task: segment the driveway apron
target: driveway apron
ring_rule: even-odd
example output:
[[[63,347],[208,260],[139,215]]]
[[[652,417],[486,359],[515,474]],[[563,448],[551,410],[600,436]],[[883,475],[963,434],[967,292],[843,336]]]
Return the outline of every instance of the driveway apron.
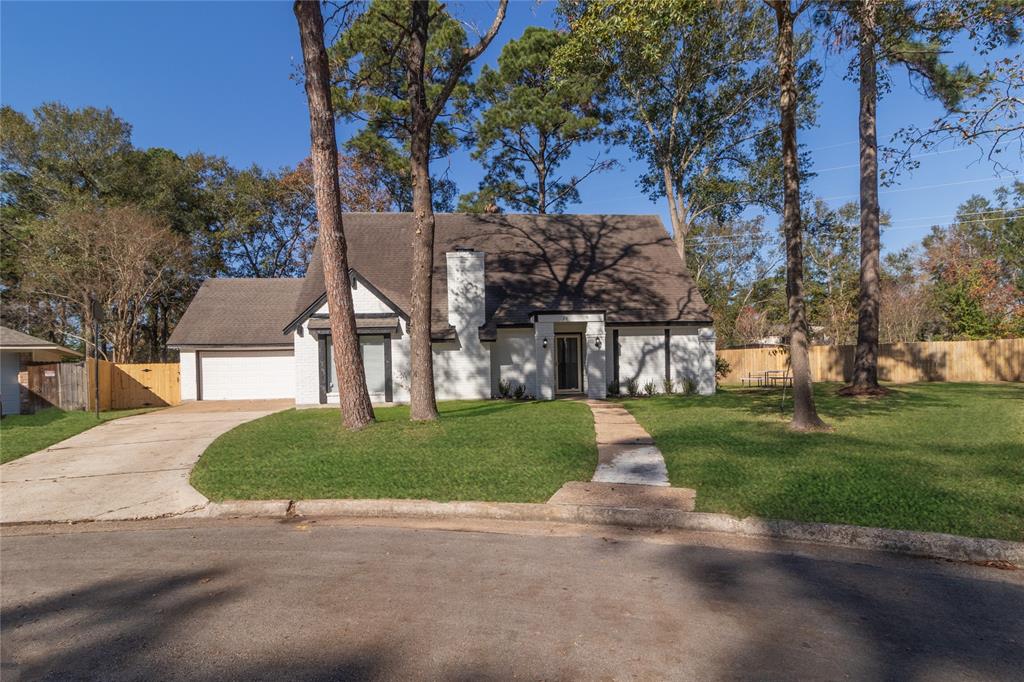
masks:
[[[179,515],[202,508],[209,501],[189,485],[189,474],[203,452],[220,435],[240,424],[290,407],[293,401],[220,401],[189,403],[175,407],[111,421],[0,467],[0,523],[57,521],[122,520]]]

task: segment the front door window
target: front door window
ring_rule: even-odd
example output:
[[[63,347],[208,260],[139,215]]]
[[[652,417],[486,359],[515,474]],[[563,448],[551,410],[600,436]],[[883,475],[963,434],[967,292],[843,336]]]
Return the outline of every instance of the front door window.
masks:
[[[558,336],[556,340],[556,358],[557,390],[566,392],[571,391],[580,391],[580,341],[578,336]]]

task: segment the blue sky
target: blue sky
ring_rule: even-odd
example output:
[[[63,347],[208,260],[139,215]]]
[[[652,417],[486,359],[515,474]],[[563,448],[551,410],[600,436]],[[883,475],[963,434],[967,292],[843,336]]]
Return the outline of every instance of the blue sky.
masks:
[[[303,90],[291,77],[300,54],[296,26],[289,2],[61,2],[0,2],[0,102],[26,112],[45,101],[58,100],[72,106],[109,107],[134,126],[133,141],[139,147],[163,146],[183,154],[196,151],[225,156],[238,167],[253,164],[274,168],[294,164],[309,154],[308,122]],[[921,238],[932,224],[947,222],[959,203],[975,193],[986,194],[1013,179],[1004,172],[1001,179],[974,151],[947,149],[920,159],[921,167],[895,187],[883,188],[882,207],[892,215],[893,225],[882,238],[886,250],[898,249]],[[857,198],[857,101],[855,84],[844,80],[848,56],[824,55],[825,72],[818,127],[804,132],[800,140],[812,153],[817,176],[806,189],[836,205]],[[658,213],[668,223],[664,203],[647,200],[634,185],[640,167],[625,148],[611,150],[623,168],[588,180],[581,188],[582,202],[568,210],[590,213]],[[905,123],[928,123],[940,109],[910,89],[904,75],[897,74],[895,87],[879,104],[879,141],[884,141]],[[482,60],[493,64],[504,42],[519,36],[528,24],[552,25],[552,4],[513,0],[502,30]],[[462,151],[447,161],[461,192],[475,189],[483,171]],[[492,1],[449,3],[454,14],[487,25],[497,3]],[[340,125],[339,141],[352,132]]]

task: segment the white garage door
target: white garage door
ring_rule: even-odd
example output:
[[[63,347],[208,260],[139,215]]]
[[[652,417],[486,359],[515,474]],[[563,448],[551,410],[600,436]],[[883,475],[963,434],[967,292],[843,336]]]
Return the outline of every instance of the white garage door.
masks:
[[[201,351],[200,356],[200,400],[264,399],[294,398],[296,381],[293,350],[275,351]]]

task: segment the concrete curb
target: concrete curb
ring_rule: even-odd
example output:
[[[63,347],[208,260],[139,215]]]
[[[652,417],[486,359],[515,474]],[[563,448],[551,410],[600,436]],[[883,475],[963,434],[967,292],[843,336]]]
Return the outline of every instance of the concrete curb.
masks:
[[[551,504],[471,502],[436,502],[425,500],[372,499],[367,500],[232,501],[210,502],[203,515],[216,518],[284,518],[347,517],[437,519],[478,519],[518,521],[573,523],[647,528],[670,528],[682,530],[721,533],[830,545],[973,563],[996,563],[1024,568],[1024,543],[991,539],[972,538],[947,534],[832,524],[759,519],[755,517],[739,518],[724,514],[670,510]]]

